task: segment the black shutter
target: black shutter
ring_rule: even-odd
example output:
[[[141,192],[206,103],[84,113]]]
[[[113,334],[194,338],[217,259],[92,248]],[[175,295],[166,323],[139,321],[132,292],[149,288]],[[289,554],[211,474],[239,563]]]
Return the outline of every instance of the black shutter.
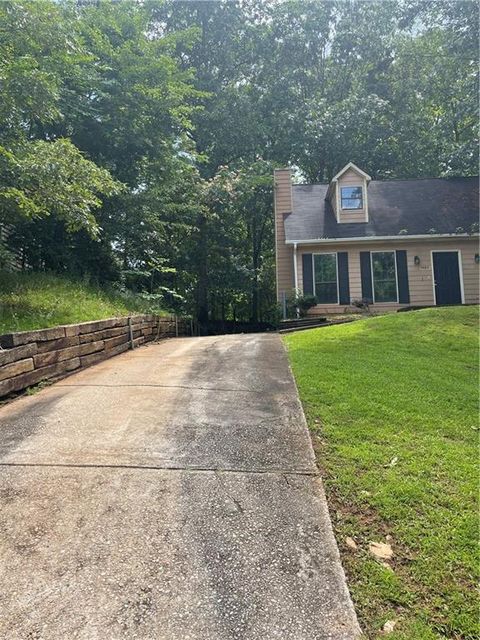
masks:
[[[409,288],[408,274],[407,259],[407,254],[406,250],[397,250],[396,253],[397,277],[398,281],[398,291],[399,303],[410,303]]]
[[[370,251],[361,251],[360,254],[361,280],[362,288],[362,298],[367,300],[369,303],[373,303],[372,280],[371,266]]]
[[[339,304],[344,305],[350,305],[349,275],[348,260],[348,252],[337,252],[338,276],[339,300]]]
[[[313,295],[314,292],[313,287],[313,275],[312,254],[302,254],[303,280],[303,295]]]

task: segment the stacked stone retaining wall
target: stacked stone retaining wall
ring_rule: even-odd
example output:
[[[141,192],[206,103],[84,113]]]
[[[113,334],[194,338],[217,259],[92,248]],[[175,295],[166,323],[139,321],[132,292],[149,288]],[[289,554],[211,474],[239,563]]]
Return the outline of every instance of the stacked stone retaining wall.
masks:
[[[0,397],[19,391],[43,381],[48,380],[91,365],[158,338],[172,337],[189,334],[190,324],[183,319],[150,315],[137,315],[129,317],[122,317],[90,322],[54,327],[46,329],[5,334],[0,336]]]

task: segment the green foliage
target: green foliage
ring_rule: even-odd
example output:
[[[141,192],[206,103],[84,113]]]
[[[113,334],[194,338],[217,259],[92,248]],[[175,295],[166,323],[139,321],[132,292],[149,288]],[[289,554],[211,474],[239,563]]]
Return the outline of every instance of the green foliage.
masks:
[[[0,274],[0,333],[29,330],[59,325],[126,315],[133,313],[148,313],[154,308],[158,312],[158,306],[129,293],[113,289],[106,290],[86,281],[78,281],[52,274],[42,273],[11,273],[3,271]]]
[[[390,637],[399,640],[433,638],[475,638],[480,633],[475,585],[478,581],[478,493],[477,489],[478,399],[478,307],[457,307],[396,314],[342,325],[297,333],[284,338],[325,477],[325,482],[337,538],[353,597],[368,638],[380,638],[383,624],[389,619],[399,621]],[[380,565],[368,552],[369,541],[383,541],[390,534],[394,553],[391,568]],[[355,538],[359,548],[355,553],[345,545],[346,535]]]
[[[311,295],[305,295],[297,298],[296,303],[299,307],[301,316],[305,316],[308,310],[313,307],[317,304],[317,300],[315,296]]]
[[[260,318],[271,321],[274,317],[276,305],[272,287],[274,274],[273,233],[273,164],[263,161],[257,162],[232,170],[227,167],[220,167],[214,177],[208,181],[204,196],[206,209],[209,213],[206,222],[208,236],[207,247],[212,273],[209,278],[210,306],[221,320],[246,319],[256,323]]]
[[[18,139],[30,139],[40,132],[43,126],[53,123],[64,117],[60,102],[62,87],[78,75],[80,67],[89,60],[88,54],[82,47],[78,31],[75,27],[74,15],[58,3],[47,0],[6,0],[0,4],[0,75],[2,79],[2,100],[0,104],[1,138],[14,142]]]
[[[291,298],[287,299],[287,313],[289,317],[295,317],[298,311],[301,317],[305,317],[309,309],[313,307],[317,304],[317,298],[313,295],[308,294],[306,295],[296,295]]]
[[[15,261],[15,257],[13,252],[9,248],[4,240],[0,237],[0,270],[6,270],[12,267]]]
[[[121,184],[114,180],[108,171],[99,167],[85,158],[77,148],[67,139],[58,139],[51,142],[38,140],[28,143],[17,149],[15,155],[0,148],[0,152],[5,160],[2,178],[3,185],[0,189],[0,204],[6,219],[15,220],[16,215],[34,218],[51,215],[64,222],[68,231],[86,230],[93,238],[99,234],[98,224],[92,212],[103,204],[98,195],[110,196],[120,192]]]
[[[91,236],[97,236],[99,229],[93,211],[102,205],[101,197],[118,193],[120,186],[108,172],[87,159],[68,139],[55,136],[53,129],[56,122],[65,118],[62,108],[62,90],[79,75],[83,64],[90,59],[82,45],[70,11],[52,2],[43,1],[37,2],[0,2],[0,76],[2,80],[2,103],[0,108],[0,220],[15,222],[23,217],[36,218],[51,215],[62,221],[68,231],[86,230]]]

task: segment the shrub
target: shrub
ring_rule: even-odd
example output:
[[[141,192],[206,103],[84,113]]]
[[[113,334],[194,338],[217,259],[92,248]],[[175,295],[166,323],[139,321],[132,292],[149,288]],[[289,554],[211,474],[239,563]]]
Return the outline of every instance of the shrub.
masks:
[[[369,310],[370,300],[366,298],[361,298],[363,299],[355,299],[351,301],[351,305],[355,307],[356,307],[362,311],[369,312]]]
[[[287,305],[287,312],[290,317],[295,316],[298,310],[301,317],[305,317],[308,310],[317,304],[317,300],[315,296],[309,294],[305,295],[296,295],[289,299]]]

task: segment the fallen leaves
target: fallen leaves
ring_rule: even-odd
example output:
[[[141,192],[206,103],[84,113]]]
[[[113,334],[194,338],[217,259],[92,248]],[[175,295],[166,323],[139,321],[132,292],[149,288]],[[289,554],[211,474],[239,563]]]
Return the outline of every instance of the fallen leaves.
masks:
[[[385,622],[385,623],[382,630],[383,634],[388,634],[393,632],[397,622],[396,620],[389,620]]]
[[[357,550],[358,548],[358,546],[354,539],[350,537],[346,537],[345,542],[346,546],[353,550]]]
[[[376,542],[371,542],[369,545],[369,551],[376,559],[383,560],[390,560],[393,556],[393,550],[390,544],[386,543]]]
[[[392,467],[396,466],[398,463],[398,457],[396,456],[392,458],[389,463],[384,465],[385,468]]]

